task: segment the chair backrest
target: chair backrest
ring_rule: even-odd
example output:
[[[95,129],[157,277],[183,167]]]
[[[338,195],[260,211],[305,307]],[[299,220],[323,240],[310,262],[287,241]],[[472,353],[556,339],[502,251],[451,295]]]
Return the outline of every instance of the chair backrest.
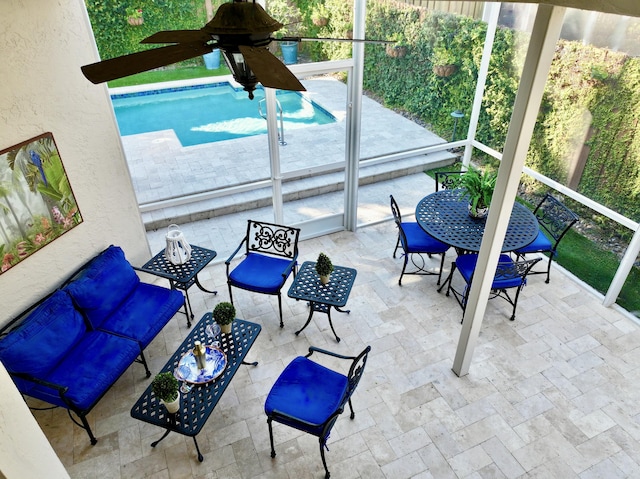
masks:
[[[408,248],[408,244],[406,234],[402,226],[402,219],[399,207],[398,207],[397,203],[392,195],[390,195],[390,200],[391,208],[398,231],[399,235],[400,242],[404,251],[406,252]]]
[[[402,219],[400,210],[398,205],[396,201],[393,196],[394,195],[390,195],[390,204],[392,212],[393,215],[396,222],[397,223],[401,223]]]
[[[292,227],[270,223],[248,220],[246,239],[246,248],[247,252],[272,254],[290,259],[296,258],[298,254],[298,242],[300,229]]]
[[[555,241],[554,248],[570,228],[579,220],[578,216],[553,196],[547,193],[535,209],[534,213],[540,225]]]
[[[348,385],[347,396],[343,404],[349,399],[355,390],[359,383],[364,371],[370,350],[371,350],[371,346],[367,346],[354,360],[350,368],[348,375]]]
[[[496,271],[493,281],[497,281],[513,279],[520,277],[522,283],[532,268],[537,262],[542,260],[542,258],[535,258],[533,259],[517,261],[499,262]]]
[[[438,191],[441,189],[453,189],[458,188],[461,176],[464,171],[440,171],[435,173],[435,190]]]

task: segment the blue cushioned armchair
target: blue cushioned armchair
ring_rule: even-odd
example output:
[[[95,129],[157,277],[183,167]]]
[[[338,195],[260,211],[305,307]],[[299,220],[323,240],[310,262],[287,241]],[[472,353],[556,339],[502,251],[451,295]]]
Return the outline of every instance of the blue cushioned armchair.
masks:
[[[278,300],[280,319],[280,327],[283,327],[283,318],[281,296],[281,289],[291,273],[295,276],[297,272],[298,242],[300,230],[297,228],[269,223],[249,220],[246,234],[238,247],[225,262],[230,301],[233,305],[232,286],[250,291],[278,296]],[[231,270],[231,262],[243,248],[245,256],[240,263]]]
[[[424,231],[420,225],[416,222],[411,222],[403,221],[400,210],[394,197],[390,194],[390,202],[391,208],[398,231],[398,237],[393,254],[395,259],[397,250],[401,245],[403,252],[404,262],[401,274],[398,283],[401,287],[402,276],[406,274],[421,275],[434,275],[438,276],[437,284],[439,285],[441,281],[441,277],[446,253],[449,249],[448,245],[434,238]],[[429,257],[433,255],[441,255],[440,266],[437,272],[428,269],[425,259],[420,255],[425,254]],[[413,267],[411,271],[406,271],[409,259],[411,260]]]
[[[501,297],[513,306],[511,321],[515,320],[516,310],[519,295],[526,282],[526,277],[532,268],[541,258],[529,260],[513,261],[509,255],[501,254],[499,258],[497,268],[492,282],[490,299]],[[446,295],[449,296],[452,291],[454,296],[462,308],[464,315],[472,281],[475,274],[478,254],[465,254],[457,257],[452,266],[451,271],[444,284],[448,284]],[[466,283],[463,291],[459,291],[452,287],[452,278],[456,268]],[[509,294],[508,289],[516,289],[513,296]],[[443,289],[444,285],[438,291]]]
[[[518,259],[524,258],[526,254],[533,253],[548,253],[549,257],[546,270],[537,271],[531,271],[531,274],[546,274],[546,283],[550,282],[550,272],[552,259],[557,254],[557,250],[559,243],[572,226],[580,219],[568,208],[554,197],[547,193],[536,207],[533,212],[537,219],[539,224],[539,231],[535,240],[528,245],[515,251]]]
[[[307,356],[298,356],[288,365],[275,382],[265,402],[265,409],[269,430],[272,459],[276,456],[274,445],[272,422],[275,421],[318,437],[321,456],[327,479],[331,476],[326,463],[324,451],[328,437],[338,417],[343,413],[345,406],[348,402],[351,413],[350,418],[356,417],[350,400],[362,376],[371,347],[367,346],[358,356],[345,356],[310,346]],[[315,352],[352,362],[347,375],[336,372],[308,358]]]

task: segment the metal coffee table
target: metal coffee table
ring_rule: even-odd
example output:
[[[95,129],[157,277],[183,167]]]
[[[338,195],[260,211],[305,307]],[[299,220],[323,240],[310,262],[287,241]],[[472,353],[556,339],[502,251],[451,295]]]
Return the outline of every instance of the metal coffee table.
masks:
[[[310,308],[308,319],[301,329],[295,332],[296,336],[307,327],[311,320],[314,312],[322,312],[327,314],[331,330],[339,343],[340,339],[336,333],[331,318],[331,307],[342,313],[347,313],[351,311],[340,309],[345,306],[357,274],[356,269],[333,265],[335,270],[331,273],[329,283],[323,286],[315,269],[315,262],[308,261],[303,263],[288,292],[288,296],[295,299],[308,301]]]
[[[237,319],[232,324],[232,333],[220,335],[221,349],[226,353],[227,365],[223,373],[214,380],[205,384],[195,384],[188,393],[181,393],[180,410],[175,414],[170,414],[153,393],[150,384],[131,409],[131,417],[167,429],[161,438],[151,444],[153,448],[172,431],[188,436],[193,437],[199,461],[202,462],[204,458],[199,449],[196,437],[203,427],[230,383],[241,363],[256,366],[258,362],[246,363],[244,359],[261,331],[261,325]],[[213,341],[205,333],[206,326],[213,323],[212,314],[207,312],[194,327],[175,353],[171,357],[160,372],[174,371],[183,355],[193,348],[194,342],[198,340],[205,344],[209,344]]]

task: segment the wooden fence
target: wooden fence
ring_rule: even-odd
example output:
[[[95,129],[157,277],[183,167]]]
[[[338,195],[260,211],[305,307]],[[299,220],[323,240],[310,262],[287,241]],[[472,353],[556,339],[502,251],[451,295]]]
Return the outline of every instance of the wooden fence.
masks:
[[[483,14],[484,2],[471,2],[451,1],[429,0],[402,0],[402,3],[437,11],[465,15],[477,19],[481,19]]]

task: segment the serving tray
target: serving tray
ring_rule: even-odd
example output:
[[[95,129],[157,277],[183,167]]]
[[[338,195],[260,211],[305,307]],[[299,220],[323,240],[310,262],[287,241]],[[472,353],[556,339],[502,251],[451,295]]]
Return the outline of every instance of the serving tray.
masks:
[[[227,358],[225,353],[217,347],[210,345],[206,345],[206,367],[203,369],[199,369],[192,349],[185,353],[181,358],[174,372],[174,374],[178,380],[187,382],[193,384],[204,384],[212,381],[222,374],[227,364]]]

